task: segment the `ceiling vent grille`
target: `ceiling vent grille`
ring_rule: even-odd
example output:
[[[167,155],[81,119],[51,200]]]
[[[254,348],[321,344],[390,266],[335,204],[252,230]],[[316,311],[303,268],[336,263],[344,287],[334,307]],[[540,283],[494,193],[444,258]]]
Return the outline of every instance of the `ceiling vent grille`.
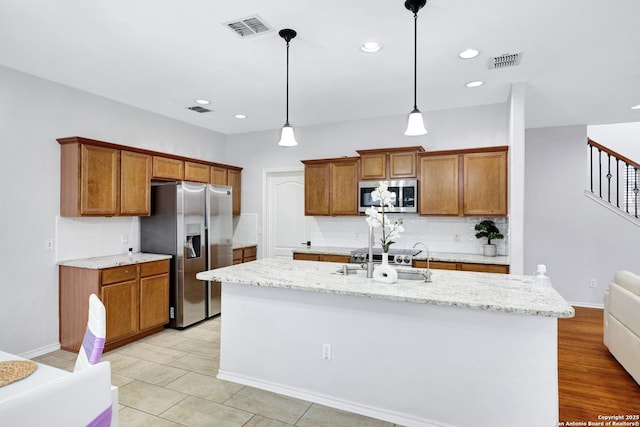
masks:
[[[488,64],[489,69],[499,69],[511,67],[520,65],[522,58],[523,54],[521,51],[520,53],[510,54],[505,54],[495,57],[489,59]]]
[[[206,113],[211,111],[213,111],[206,108],[199,106],[191,106],[193,107],[188,107],[189,110],[194,111],[200,113]]]
[[[224,25],[228,28],[235,32],[239,37],[243,37],[253,36],[258,34],[268,32],[273,30],[264,20],[262,20],[259,16],[255,15],[246,18],[240,19],[225,23]]]

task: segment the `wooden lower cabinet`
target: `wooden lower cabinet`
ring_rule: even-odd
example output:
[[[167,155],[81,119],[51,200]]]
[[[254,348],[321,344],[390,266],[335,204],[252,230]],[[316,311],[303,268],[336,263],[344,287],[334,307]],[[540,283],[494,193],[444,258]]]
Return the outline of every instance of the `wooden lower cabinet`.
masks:
[[[441,261],[430,261],[429,266],[432,269],[454,270],[463,271],[483,272],[509,274],[509,266],[507,265],[492,264],[470,263],[451,262]],[[426,260],[414,260],[413,267],[418,268],[427,268],[427,264]]]
[[[241,248],[237,248],[233,250],[233,265],[252,261],[255,261],[257,257],[257,246],[253,245],[255,246],[250,246]]]
[[[350,263],[350,256],[348,255],[327,254],[313,253],[307,253],[293,252],[293,260],[301,260],[316,261],[327,262],[346,263]]]
[[[105,306],[107,322],[105,352],[148,335],[161,331],[169,320],[169,259],[102,269],[93,269],[65,266],[59,266],[60,345],[62,349],[77,352],[80,348],[87,324],[89,295],[93,293],[99,297]]]

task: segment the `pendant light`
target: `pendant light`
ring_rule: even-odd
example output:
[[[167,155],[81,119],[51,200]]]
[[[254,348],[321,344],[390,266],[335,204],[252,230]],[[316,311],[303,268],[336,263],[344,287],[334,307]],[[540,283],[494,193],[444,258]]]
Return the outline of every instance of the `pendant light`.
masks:
[[[418,11],[426,4],[426,0],[405,0],[405,7],[414,14],[414,104],[413,109],[409,115],[407,128],[404,134],[408,136],[415,136],[427,134],[427,131],[424,126],[423,117],[417,106],[417,23]]]
[[[279,35],[286,41],[286,109],[286,120],[281,133],[281,138],[278,145],[283,146],[297,146],[298,144],[295,138],[293,129],[290,125],[288,116],[289,110],[289,42],[297,35],[296,31],[289,29],[283,29],[279,31]]]

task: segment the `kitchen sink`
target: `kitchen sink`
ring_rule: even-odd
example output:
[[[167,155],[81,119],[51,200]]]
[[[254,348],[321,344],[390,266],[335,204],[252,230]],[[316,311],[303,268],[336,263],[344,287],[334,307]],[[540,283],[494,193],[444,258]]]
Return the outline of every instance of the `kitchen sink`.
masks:
[[[398,273],[398,280],[427,281],[426,270],[420,269],[397,269]],[[345,267],[347,267],[346,271],[348,276],[353,276],[366,278],[367,274],[366,270],[359,267],[350,268],[346,265],[336,271],[336,273],[341,274],[345,274]]]

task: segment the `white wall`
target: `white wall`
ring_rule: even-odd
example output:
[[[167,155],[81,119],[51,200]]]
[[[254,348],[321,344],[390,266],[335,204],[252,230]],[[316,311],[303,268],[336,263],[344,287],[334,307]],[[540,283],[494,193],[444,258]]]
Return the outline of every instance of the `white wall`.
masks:
[[[248,133],[228,136],[228,158],[230,163],[244,167],[242,179],[242,212],[257,213],[259,240],[262,228],[263,170],[271,169],[302,168],[299,160],[357,156],[356,149],[362,149],[421,145],[427,150],[438,150],[507,145],[507,104],[495,104],[479,107],[454,109],[424,113],[428,135],[416,137],[407,137],[403,135],[406,124],[406,115],[309,127],[295,127],[298,147],[284,148],[278,146],[279,130]],[[417,239],[425,242],[432,251],[443,251],[458,247],[462,250],[464,245],[453,245],[454,234],[467,230],[461,239],[465,245],[477,248],[477,253],[481,253],[482,241],[468,242],[468,219],[453,219],[442,222],[433,218],[419,217],[415,215],[408,221],[405,237],[412,245]],[[355,237],[353,233],[342,234],[341,229],[364,225],[364,220],[356,218],[327,218],[315,217],[310,231],[315,232],[314,236],[332,234],[336,239],[313,239],[311,244],[352,247],[363,246],[362,236]],[[506,254],[507,247],[504,242],[496,242],[501,244],[501,253]],[[449,228],[453,220],[459,226],[454,229]],[[414,232],[417,238],[410,238]]]
[[[604,293],[615,272],[622,269],[638,272],[637,243],[640,237],[640,228],[614,214],[585,196],[584,192],[586,188],[587,150],[586,146],[587,130],[586,126],[532,129],[526,131],[525,216],[525,272],[533,272],[537,263],[545,264],[554,286],[566,300],[572,303],[601,306]],[[589,288],[589,282],[592,278],[597,280],[597,288]]]
[[[133,234],[132,239],[136,239],[137,219],[126,218],[74,219],[62,218],[59,225],[61,245],[54,241],[56,251],[45,252],[45,238],[56,238],[56,217],[59,213],[60,150],[56,138],[76,135],[120,144],[226,163],[225,136],[221,134],[126,106],[122,104],[0,66],[0,139],[2,143],[2,194],[0,262],[2,273],[0,285],[0,350],[31,356],[58,348],[58,279],[56,252],[63,258],[111,254],[126,250],[119,240],[122,233]]]

